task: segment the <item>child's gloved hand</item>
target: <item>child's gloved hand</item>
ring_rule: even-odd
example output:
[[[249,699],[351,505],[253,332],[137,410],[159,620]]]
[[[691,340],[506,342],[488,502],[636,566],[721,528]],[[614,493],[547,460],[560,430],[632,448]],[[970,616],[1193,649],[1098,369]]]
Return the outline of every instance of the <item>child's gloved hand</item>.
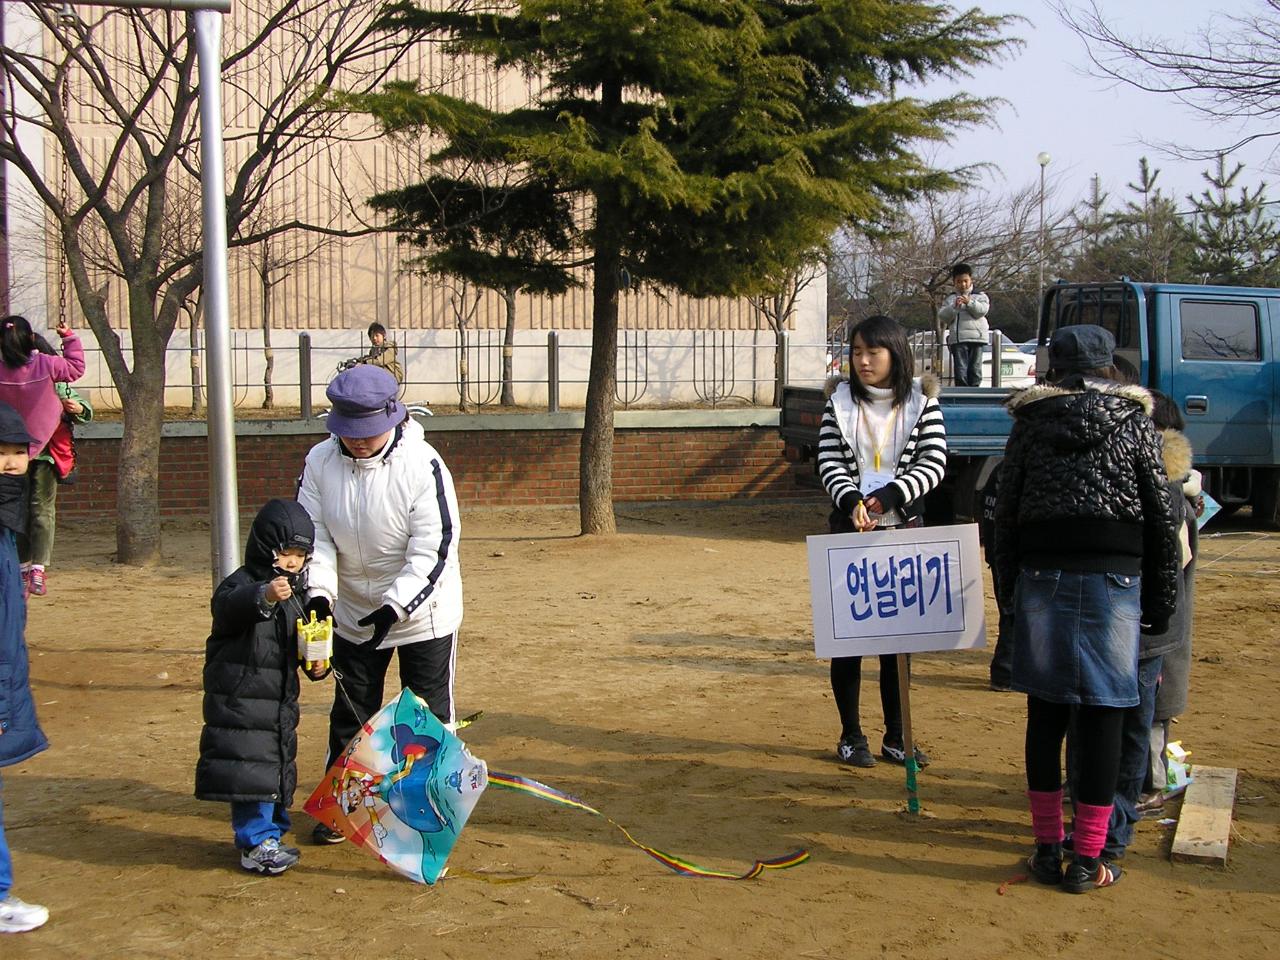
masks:
[[[333,616],[330,601],[322,595],[315,595],[308,600],[304,608],[307,613],[315,612],[317,620],[323,620],[327,617]]]
[[[292,596],[292,588],[287,577],[277,577],[267,583],[263,598],[270,603],[277,603],[286,599]]]
[[[399,619],[394,609],[389,605],[383,605],[365,617],[358,620],[357,624],[361,626],[373,625],[373,632],[371,642],[375,647],[384,640],[390,629]]]

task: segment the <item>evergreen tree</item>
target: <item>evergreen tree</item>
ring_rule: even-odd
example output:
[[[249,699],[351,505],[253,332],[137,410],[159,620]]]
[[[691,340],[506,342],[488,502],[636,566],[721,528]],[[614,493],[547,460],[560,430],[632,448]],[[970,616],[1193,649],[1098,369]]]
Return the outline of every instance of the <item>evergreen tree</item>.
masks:
[[[501,382],[501,404],[514,404],[513,357],[517,293],[559,295],[576,283],[565,267],[571,250],[573,218],[568,198],[521,177],[517,171],[468,162],[463,167],[467,175],[433,174],[424,181],[374,195],[370,205],[388,215],[388,224],[402,240],[424,251],[406,265],[425,274],[455,277],[475,286],[496,291],[504,299],[505,321]],[[437,161],[463,160],[452,145],[436,154]],[[502,216],[488,215],[501,209]]]
[[[1228,175],[1224,157],[1220,156],[1213,171],[1205,171],[1202,175],[1209,185],[1198,198],[1188,197],[1195,210],[1193,230],[1196,248],[1191,267],[1207,283],[1252,286],[1274,286],[1280,282],[1280,227],[1268,210],[1264,182],[1251,191],[1244,185],[1235,199],[1231,193],[1244,166],[1238,163]]]
[[[1122,248],[1127,249],[1131,262],[1126,272],[1134,278],[1153,282],[1190,281],[1189,262],[1193,252],[1190,233],[1178,214],[1176,203],[1162,192],[1157,185],[1160,170],[1152,170],[1146,157],[1141,157],[1138,182],[1126,184],[1139,198],[1129,201],[1118,218]]]
[[[1137,197],[1129,200],[1118,210],[1108,209],[1108,196],[1094,177],[1089,197],[1079,205],[1074,220],[1080,239],[1080,248],[1069,268],[1069,278],[1079,281],[1107,281],[1123,276],[1146,282],[1195,282],[1189,264],[1193,249],[1192,238],[1172,199],[1163,193],[1158,186],[1159,170],[1151,167],[1146,157],[1140,158],[1138,179],[1125,185]]]
[[[926,78],[957,75],[998,55],[1010,43],[998,35],[1008,19],[916,0],[886,0],[878,4],[831,0],[519,0],[499,7],[463,2],[431,10],[405,0],[388,6],[384,27],[447,40],[450,51],[534,78],[538,88],[530,103],[507,110],[489,110],[473,102],[420,92],[411,84],[391,85],[380,96],[347,103],[377,115],[390,131],[420,128],[524,171],[549,194],[586,198],[586,215],[574,223],[574,239],[592,273],[592,351],[580,463],[580,508],[583,533],[614,531],[612,500],[613,401],[616,373],[618,293],[624,279],[678,289],[692,295],[749,295],[772,289],[843,222],[876,222],[893,203],[957,180],[912,153],[914,141],[944,139],[954,130],[985,121],[985,103],[962,93],[932,102],[900,95],[901,87]]]

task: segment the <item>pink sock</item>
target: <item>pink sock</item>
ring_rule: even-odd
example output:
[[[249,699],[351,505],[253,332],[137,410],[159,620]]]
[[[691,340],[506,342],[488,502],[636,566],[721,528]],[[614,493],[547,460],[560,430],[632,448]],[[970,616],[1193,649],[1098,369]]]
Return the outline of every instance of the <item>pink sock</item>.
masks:
[[[1057,791],[1041,791],[1027,790],[1027,796],[1029,800],[1035,841],[1039,844],[1061,843],[1064,838],[1062,809],[1063,791],[1060,787]]]
[[[1109,823],[1113,809],[1112,805],[1102,806],[1095,806],[1077,802],[1076,808],[1073,835],[1075,852],[1079,855],[1090,858],[1097,858],[1105,845]]]

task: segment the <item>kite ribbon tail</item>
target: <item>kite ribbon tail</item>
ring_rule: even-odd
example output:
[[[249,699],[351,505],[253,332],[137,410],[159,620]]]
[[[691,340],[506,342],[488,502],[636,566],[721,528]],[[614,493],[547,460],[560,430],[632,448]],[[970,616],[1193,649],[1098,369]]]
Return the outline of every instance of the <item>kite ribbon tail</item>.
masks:
[[[744,874],[709,869],[644,844],[634,838],[626,828],[581,800],[538,781],[518,775],[490,770],[488,774],[489,783],[563,806],[578,809],[603,819],[620,831],[629,843],[677,874],[698,878],[713,879],[745,880],[759,876],[766,870],[787,869],[809,860],[809,851],[801,849],[780,857],[764,860],[756,860]]]

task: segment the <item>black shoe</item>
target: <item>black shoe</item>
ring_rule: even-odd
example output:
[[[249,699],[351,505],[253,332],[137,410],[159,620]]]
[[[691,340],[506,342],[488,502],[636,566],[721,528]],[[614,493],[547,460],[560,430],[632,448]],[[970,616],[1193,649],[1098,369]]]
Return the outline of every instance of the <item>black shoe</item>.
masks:
[[[1038,882],[1049,885],[1057,885],[1063,882],[1063,864],[1062,845],[1055,843],[1037,844],[1035,853],[1030,856],[1026,862],[1031,874]]]
[[[892,741],[884,740],[881,747],[881,756],[890,762],[901,765],[905,765],[905,752],[901,740]],[[920,768],[927,767],[931,761],[929,757],[918,746],[913,749],[916,765]]]
[[[870,751],[867,737],[863,736],[849,738],[841,738],[836,747],[836,755],[841,762],[849,764],[855,767],[868,768],[875,766],[877,761]]]
[[[347,839],[342,833],[335,830],[323,823],[317,823],[312,833],[312,837],[315,843],[320,844],[338,844],[343,842]]]
[[[1102,858],[1084,858],[1076,855],[1068,866],[1062,880],[1063,889],[1071,893],[1085,893],[1094,889],[1108,887],[1117,883],[1122,874],[1121,868],[1112,862]]]

